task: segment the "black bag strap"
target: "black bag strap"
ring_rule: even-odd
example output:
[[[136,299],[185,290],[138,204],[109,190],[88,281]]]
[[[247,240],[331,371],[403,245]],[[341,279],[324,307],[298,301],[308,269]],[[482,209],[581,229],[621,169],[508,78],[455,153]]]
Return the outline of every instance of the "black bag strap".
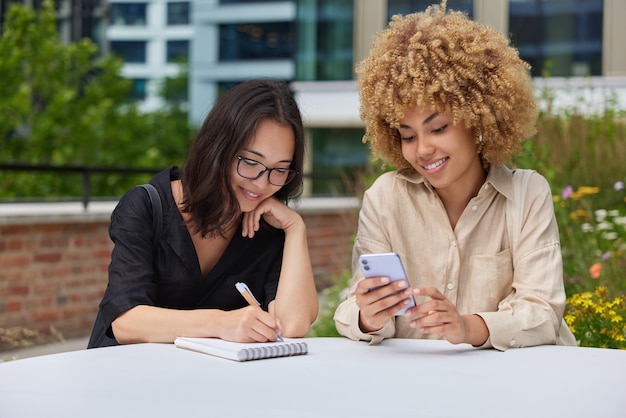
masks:
[[[161,201],[159,193],[157,189],[150,183],[140,185],[147,191],[151,201],[153,212],[153,229],[154,233],[153,244],[153,252],[157,250],[162,228],[163,218]]]

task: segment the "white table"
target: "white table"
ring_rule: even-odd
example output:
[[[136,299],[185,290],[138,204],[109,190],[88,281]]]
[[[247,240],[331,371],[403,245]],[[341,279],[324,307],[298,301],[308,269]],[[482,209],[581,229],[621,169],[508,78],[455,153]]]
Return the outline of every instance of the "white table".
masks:
[[[376,346],[340,338],[307,338],[309,355],[240,363],[182,349],[166,344],[144,344],[69,352],[0,363],[0,418],[39,417],[343,417],[535,417],[626,417],[626,351],[620,350],[546,346],[509,350],[505,352],[474,349],[466,345],[452,345],[444,341],[389,339]]]

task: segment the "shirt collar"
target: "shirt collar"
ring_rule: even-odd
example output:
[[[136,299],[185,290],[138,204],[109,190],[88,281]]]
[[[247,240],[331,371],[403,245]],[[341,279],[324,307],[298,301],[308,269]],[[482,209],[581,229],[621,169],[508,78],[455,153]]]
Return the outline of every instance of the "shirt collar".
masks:
[[[508,199],[511,199],[513,196],[513,180],[512,175],[513,171],[504,165],[500,165],[502,166],[494,167],[492,166],[489,171],[487,177],[486,182],[494,187],[497,191],[503,195]]]
[[[513,190],[512,175],[513,171],[504,165],[496,167],[491,166],[487,175],[486,182],[495,188],[496,190],[507,198],[512,198],[513,194]],[[414,168],[407,168],[396,171],[396,178],[402,179],[414,184],[418,184],[423,183],[431,192],[433,189],[432,185],[420,174]]]

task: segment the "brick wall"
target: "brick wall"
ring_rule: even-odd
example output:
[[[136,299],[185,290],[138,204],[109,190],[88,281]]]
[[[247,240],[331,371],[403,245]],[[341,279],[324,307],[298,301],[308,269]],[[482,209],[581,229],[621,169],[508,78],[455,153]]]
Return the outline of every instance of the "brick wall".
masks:
[[[0,326],[7,328],[17,326],[40,330],[54,326],[67,338],[83,336],[93,323],[97,305],[107,278],[107,269],[112,246],[108,238],[106,222],[35,224],[27,225],[0,225]]]
[[[65,338],[83,337],[89,335],[107,280],[107,269],[112,248],[108,233],[108,213],[97,216],[76,215],[41,218],[36,215],[12,217],[3,216],[0,210],[0,328],[22,327],[45,331],[53,327],[60,331]],[[307,225],[311,257],[318,291],[333,283],[333,277],[340,274],[350,267],[352,238],[356,228],[356,209],[348,210],[300,211]]]

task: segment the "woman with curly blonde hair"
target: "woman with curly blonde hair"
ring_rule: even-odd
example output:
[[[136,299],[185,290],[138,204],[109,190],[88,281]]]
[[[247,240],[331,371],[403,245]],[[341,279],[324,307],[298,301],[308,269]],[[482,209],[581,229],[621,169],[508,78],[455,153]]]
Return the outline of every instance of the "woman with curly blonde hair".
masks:
[[[381,175],[364,195],[353,253],[353,275],[347,299],[339,306],[334,316],[338,331],[348,338],[376,343],[385,338],[443,338],[455,344],[462,343],[499,349],[556,343],[575,344],[573,336],[562,320],[565,304],[559,236],[548,182],[540,174],[527,170],[512,171],[504,165],[520,147],[521,142],[535,132],[536,106],[528,64],[522,60],[507,39],[492,28],[471,20],[461,12],[447,11],[445,1],[420,13],[394,17],[386,29],[377,34],[368,57],[357,67],[362,119],[367,123],[365,137],[374,153],[398,169]],[[379,276],[365,279],[358,262],[361,254],[397,252],[404,264],[408,282]]]

